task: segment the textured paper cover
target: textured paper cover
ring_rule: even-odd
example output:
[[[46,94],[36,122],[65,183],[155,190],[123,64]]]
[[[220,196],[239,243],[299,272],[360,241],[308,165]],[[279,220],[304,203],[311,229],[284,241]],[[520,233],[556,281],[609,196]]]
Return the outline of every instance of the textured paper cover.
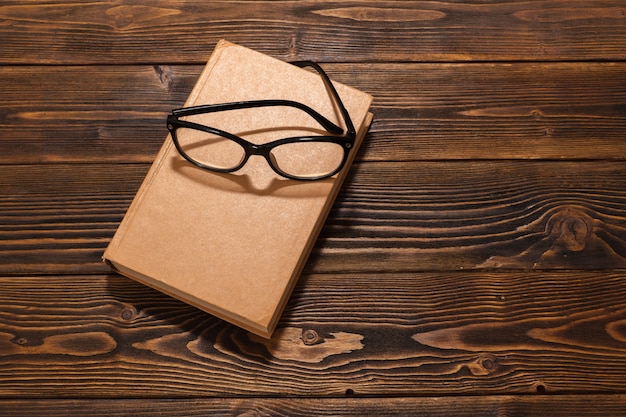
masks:
[[[242,170],[229,174],[217,174],[196,168],[179,155],[168,137],[104,255],[105,261],[119,272],[264,337],[271,335],[351,162],[333,179],[308,182],[288,180],[275,174],[263,158],[253,156]],[[217,46],[188,99],[186,106],[258,99],[288,99],[303,102],[339,124],[337,113],[319,75],[222,40]],[[276,108],[250,111],[248,115],[233,120],[232,115],[226,115],[229,131],[236,134],[247,131],[259,143],[311,129],[320,129],[309,116],[296,110]],[[350,153],[353,158],[371,120],[368,110],[372,99],[368,94],[334,82],[359,134],[356,148]]]

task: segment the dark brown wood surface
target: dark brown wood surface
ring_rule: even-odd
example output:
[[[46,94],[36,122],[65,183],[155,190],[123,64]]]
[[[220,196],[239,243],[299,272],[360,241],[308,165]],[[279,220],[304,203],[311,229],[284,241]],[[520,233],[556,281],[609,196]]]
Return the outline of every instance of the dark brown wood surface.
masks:
[[[471,2],[382,1],[120,2],[2,1],[0,9],[0,415],[425,415],[429,416],[626,415],[626,8],[621,1],[517,1]],[[373,94],[374,122],[272,340],[261,339],[110,271],[101,262],[102,255],[165,137],[164,114],[183,103],[217,40],[224,38],[282,59],[312,59],[321,63],[332,78]]]

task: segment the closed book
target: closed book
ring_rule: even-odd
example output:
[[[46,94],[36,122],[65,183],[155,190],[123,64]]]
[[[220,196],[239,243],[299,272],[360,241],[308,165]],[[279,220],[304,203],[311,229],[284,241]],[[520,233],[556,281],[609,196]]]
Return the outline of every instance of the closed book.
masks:
[[[357,133],[354,145],[342,170],[329,178],[310,181],[290,179],[275,173],[263,157],[254,154],[240,170],[226,173],[202,169],[183,158],[169,134],[103,256],[106,263],[120,273],[263,337],[270,337],[275,328],[372,119],[369,109],[372,99],[370,95],[337,82],[332,82],[351,118]],[[341,115],[319,74],[232,43],[220,40],[186,102],[186,107],[211,104],[258,100],[288,100],[304,104],[339,126],[343,126]],[[221,129],[255,143],[267,143],[281,138],[319,134],[320,124],[304,111],[293,107],[273,106],[225,111],[195,116],[194,122]]]

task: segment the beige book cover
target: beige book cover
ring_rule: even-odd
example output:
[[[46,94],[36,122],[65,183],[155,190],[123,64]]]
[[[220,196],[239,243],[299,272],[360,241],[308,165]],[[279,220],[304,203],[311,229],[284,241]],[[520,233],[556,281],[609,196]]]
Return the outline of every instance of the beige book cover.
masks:
[[[169,135],[165,141],[130,207],[103,256],[106,263],[118,272],[263,337],[271,336],[371,121],[369,110],[372,99],[370,95],[339,83],[333,82],[355,126],[357,138],[345,167],[333,177],[314,181],[301,181],[284,178],[275,173],[264,158],[252,155],[243,168],[233,173],[216,173],[199,168],[186,160],[178,153]],[[342,127],[341,118],[320,76],[315,73],[222,40],[216,47],[187,101],[186,106],[266,99],[292,100],[305,104]],[[214,125],[256,143],[265,143],[280,138],[320,131],[320,126],[306,113],[292,108],[274,107],[212,113],[203,123]]]

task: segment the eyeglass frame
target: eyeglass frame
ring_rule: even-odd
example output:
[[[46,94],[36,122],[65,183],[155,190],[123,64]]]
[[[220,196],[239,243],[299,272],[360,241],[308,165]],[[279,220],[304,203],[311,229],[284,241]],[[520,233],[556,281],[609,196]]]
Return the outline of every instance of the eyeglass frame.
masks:
[[[337,91],[326,73],[317,63],[310,61],[295,61],[290,63],[301,68],[311,67],[320,75],[342,116],[346,129],[337,125],[310,107],[302,103],[290,100],[275,99],[242,101],[218,104],[208,104],[174,109],[167,117],[167,128],[180,155],[185,159],[197,167],[214,172],[231,173],[240,170],[247,162],[250,156],[255,155],[263,156],[272,170],[281,176],[290,179],[308,181],[325,179],[331,177],[341,171],[345,165],[356,138],[356,132],[352,121]],[[222,111],[275,106],[291,107],[304,111],[319,123],[330,135],[311,135],[297,136],[279,139],[261,144],[255,144],[238,136],[220,129],[180,119],[181,117],[204,114]],[[309,177],[293,175],[283,171],[273,163],[270,153],[273,148],[290,143],[301,143],[303,142],[328,142],[335,143],[341,146],[343,150],[343,157],[341,163],[330,173]],[[226,168],[219,168],[210,166],[196,160],[188,155],[183,149],[176,134],[176,130],[181,127],[198,130],[220,136],[238,143],[244,150],[245,154],[240,163],[234,167]]]

